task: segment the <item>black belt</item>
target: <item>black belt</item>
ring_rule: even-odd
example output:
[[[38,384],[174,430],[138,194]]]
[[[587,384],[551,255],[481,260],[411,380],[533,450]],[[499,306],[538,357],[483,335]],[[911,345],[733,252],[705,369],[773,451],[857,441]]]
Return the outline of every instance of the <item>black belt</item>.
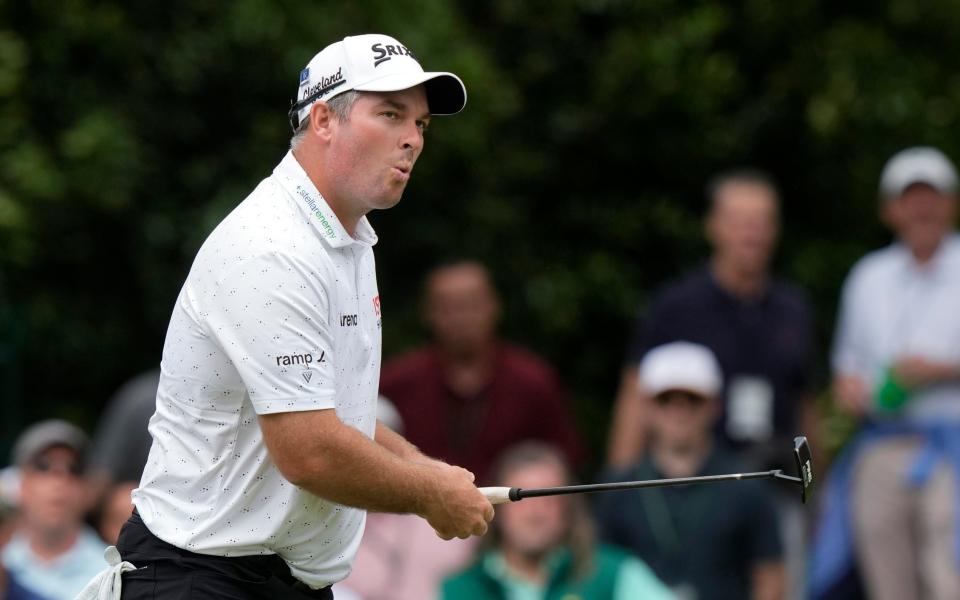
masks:
[[[133,514],[123,527],[117,547],[123,559],[138,567],[157,561],[168,560],[188,566],[193,566],[240,579],[250,579],[251,576],[265,578],[276,577],[303,597],[329,600],[333,598],[330,586],[314,590],[294,577],[285,561],[276,554],[229,557],[194,553],[168,543],[154,535],[143,522],[135,508]]]

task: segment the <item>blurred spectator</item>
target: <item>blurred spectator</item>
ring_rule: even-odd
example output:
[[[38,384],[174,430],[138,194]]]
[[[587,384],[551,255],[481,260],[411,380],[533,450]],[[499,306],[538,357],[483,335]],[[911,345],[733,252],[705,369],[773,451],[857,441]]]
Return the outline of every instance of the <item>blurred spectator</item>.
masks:
[[[834,400],[840,408],[862,420],[863,428],[831,472],[824,518],[816,548],[811,584],[816,594],[826,593],[856,557],[869,598],[879,600],[960,599],[958,492],[960,469],[960,238],[954,230],[957,207],[957,173],[948,158],[934,148],[909,148],[891,157],[880,177],[881,217],[898,238],[890,246],[866,255],[852,268],[843,289],[832,360],[834,371]]]
[[[101,498],[96,513],[96,525],[99,536],[109,545],[116,545],[121,527],[131,517],[134,507],[130,493],[139,485],[139,481],[120,481],[109,486]]]
[[[426,521],[416,515],[379,513],[369,512],[361,544],[356,556],[350,576],[334,586],[334,595],[339,600],[346,592],[353,592],[365,600],[432,600],[437,597],[440,584],[445,577],[465,567],[470,561],[478,538],[442,540]],[[381,395],[378,401],[377,412],[378,420],[398,433],[405,434],[403,422],[391,401]]]
[[[89,495],[84,476],[88,439],[82,431],[65,421],[47,420],[32,425],[21,434],[13,448],[13,461],[20,471],[19,517],[14,535],[3,551],[2,559],[5,567],[25,587],[52,600],[72,600],[91,578],[105,566],[103,553],[106,546],[83,521],[89,505]]]
[[[526,439],[539,439],[558,445],[575,465],[582,459],[582,447],[557,376],[540,358],[498,338],[496,332],[500,306],[487,269],[477,262],[462,261],[435,268],[426,279],[425,319],[434,339],[432,344],[392,360],[383,369],[379,390],[396,404],[405,424],[407,438],[423,452],[472,471],[479,485],[488,482],[488,471],[499,450]]]
[[[716,427],[722,439],[737,447],[755,468],[791,467],[792,439],[802,430],[813,439],[813,402],[810,394],[812,369],[812,310],[806,297],[797,288],[772,276],[769,268],[779,234],[779,197],[772,180],[758,171],[742,170],[719,174],[707,188],[709,206],[704,229],[713,250],[709,263],[691,274],[667,286],[653,300],[645,318],[639,320],[631,342],[614,411],[608,450],[608,464],[621,467],[636,461],[644,450],[646,428],[644,421],[652,408],[636,381],[636,367],[650,348],[679,339],[702,344],[714,351],[725,377],[721,415]]]
[[[47,600],[41,596],[23,587],[15,577],[11,574],[0,564],[0,600]],[[0,552],[6,546],[13,532],[15,517],[15,508],[0,497]]]
[[[137,375],[122,385],[110,399],[100,419],[93,439],[90,461],[90,473],[94,496],[100,501],[110,485],[116,482],[133,481],[139,482],[152,444],[152,438],[147,429],[149,421],[155,411],[160,374],[159,368]]]
[[[672,587],[680,600],[774,600],[784,597],[784,572],[776,512],[765,481],[745,480],[737,482],[646,489],[597,495],[597,512],[601,539],[630,549],[646,562],[660,578]],[[650,450],[637,465],[610,475],[611,480],[639,480],[699,476],[743,472],[743,465],[714,441],[713,426],[719,412],[718,396],[722,388],[722,375],[714,355],[704,346],[683,342],[675,342],[652,349],[641,363],[639,380],[644,391],[652,400],[649,413]]]
[[[499,506],[488,537],[493,548],[483,553],[474,566],[444,582],[441,596],[446,600],[549,599],[572,598],[587,600],[667,599],[674,597],[643,563],[619,550],[595,544],[593,537],[593,528],[581,495],[534,498]],[[502,457],[497,479],[498,485],[528,488],[562,486],[571,483],[569,470],[559,452],[539,442],[527,442],[508,450]]]

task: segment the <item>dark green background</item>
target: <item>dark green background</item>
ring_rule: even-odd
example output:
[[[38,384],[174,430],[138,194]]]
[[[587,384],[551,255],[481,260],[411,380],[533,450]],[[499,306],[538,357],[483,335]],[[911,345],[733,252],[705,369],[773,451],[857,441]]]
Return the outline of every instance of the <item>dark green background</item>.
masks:
[[[658,285],[700,261],[706,251],[700,224],[704,180],[718,169],[749,164],[771,171],[783,188],[785,231],[777,268],[807,288],[818,309],[822,375],[839,286],[855,258],[889,240],[876,218],[876,183],[882,163],[901,146],[932,143],[958,158],[960,3],[946,0],[693,2],[592,0],[457,2],[448,0],[162,2],[0,1],[0,385],[3,446],[23,423],[47,415],[67,416],[91,428],[106,398],[126,377],[158,363],[169,311],[196,250],[210,229],[264,177],[283,154],[289,137],[285,115],[300,70],[321,46],[345,35],[375,31],[392,34],[416,52],[425,68],[456,71],[467,83],[470,101],[462,116],[435,119],[424,156],[399,208],[371,216],[381,238],[378,257],[387,356],[420,341],[419,288],[424,269],[447,255],[474,255],[491,264],[506,301],[505,333],[544,354],[561,370],[591,446],[600,451],[630,322]]]

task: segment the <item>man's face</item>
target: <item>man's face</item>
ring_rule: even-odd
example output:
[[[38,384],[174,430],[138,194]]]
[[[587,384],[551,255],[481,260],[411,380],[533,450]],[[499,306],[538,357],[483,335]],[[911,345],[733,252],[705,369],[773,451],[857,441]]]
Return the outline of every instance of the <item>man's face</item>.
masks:
[[[714,205],[707,221],[707,235],[717,256],[722,260],[730,261],[737,269],[754,272],[767,269],[778,237],[778,212],[776,202],[769,189],[756,183],[731,181],[718,190]]]
[[[567,533],[569,518],[569,500],[563,496],[548,496],[550,497],[531,498],[515,503],[509,503],[498,508],[497,515],[504,546],[530,557],[542,557],[562,544]],[[564,486],[567,482],[562,467],[558,464],[550,462],[520,466],[507,476],[503,484],[510,487],[533,488]]]
[[[21,511],[26,521],[32,526],[44,529],[59,529],[79,524],[88,506],[89,499],[77,455],[74,451],[65,447],[55,446],[44,451],[23,467],[21,473]]]
[[[673,390],[664,392],[653,397],[652,421],[651,425],[656,436],[658,443],[676,450],[683,450],[697,447],[707,439],[717,415],[716,400],[682,390]]]
[[[410,177],[415,163],[423,148],[425,130],[430,118],[425,91],[421,85],[417,87],[395,92],[363,92],[353,105],[348,119],[342,122],[333,119],[328,162],[335,201],[354,212],[365,213],[375,209],[387,209],[398,203]]]
[[[437,342],[443,346],[456,352],[468,352],[477,350],[494,337],[499,308],[498,303],[485,270],[478,265],[466,263],[442,268],[431,276],[427,285],[426,316],[428,324]]]
[[[957,202],[955,198],[942,194],[927,184],[913,184],[907,188],[901,196],[887,201],[883,207],[885,220],[903,242],[915,251],[928,252],[936,248],[942,238],[953,226]]]

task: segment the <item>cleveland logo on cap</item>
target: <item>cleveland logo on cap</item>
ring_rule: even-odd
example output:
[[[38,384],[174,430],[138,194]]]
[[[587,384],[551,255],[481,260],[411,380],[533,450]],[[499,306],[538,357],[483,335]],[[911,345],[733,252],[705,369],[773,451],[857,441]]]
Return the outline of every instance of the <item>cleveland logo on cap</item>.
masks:
[[[328,92],[344,83],[344,79],[341,66],[336,73],[328,76],[321,75],[318,80],[311,86],[303,90],[302,97],[305,100],[311,97],[319,97],[324,95]],[[302,79],[301,85],[305,82]]]
[[[389,60],[394,56],[409,56],[416,61],[416,56],[407,48],[403,45],[399,45],[376,43],[371,46],[371,49],[374,53],[374,67],[384,62]]]

